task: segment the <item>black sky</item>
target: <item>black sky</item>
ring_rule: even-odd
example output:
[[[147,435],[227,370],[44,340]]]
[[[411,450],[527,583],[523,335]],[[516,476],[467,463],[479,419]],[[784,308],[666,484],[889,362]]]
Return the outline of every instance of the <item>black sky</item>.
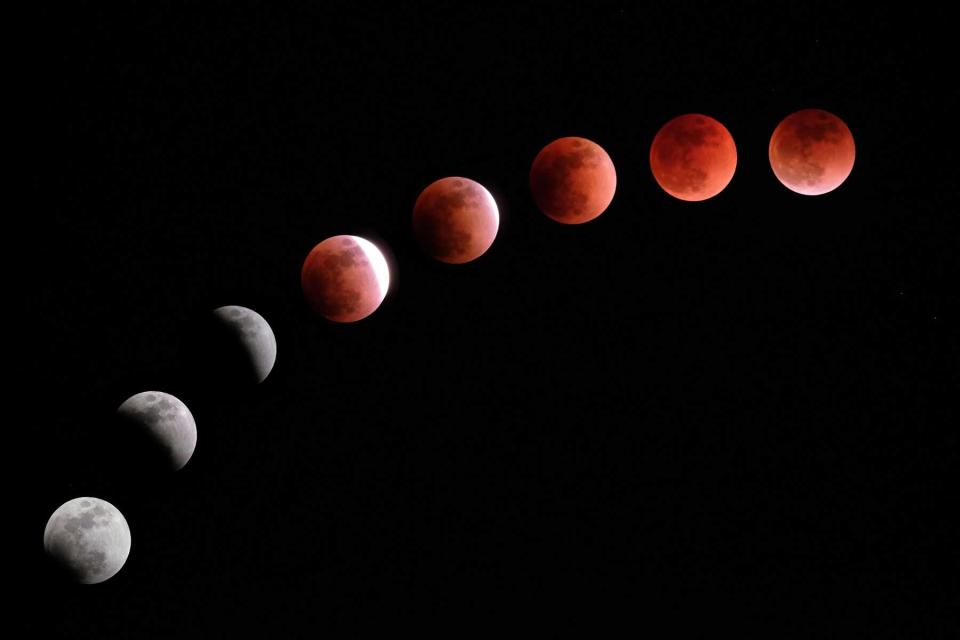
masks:
[[[459,635],[479,624],[552,632],[619,624],[635,633],[764,629],[788,637],[939,637],[958,604],[956,539],[948,526],[954,507],[957,382],[956,297],[955,164],[937,163],[935,123],[947,109],[937,96],[934,17],[810,2],[774,11],[765,3],[648,6],[363,8],[354,3],[156,3],[108,8],[87,2],[46,9],[28,129],[35,136],[42,178],[29,218],[33,262],[23,269],[27,359],[18,391],[39,402],[30,454],[36,492],[23,525],[34,580],[29,597],[54,604],[45,627],[75,637],[221,636],[242,631],[335,637],[382,625]],[[299,266],[317,241],[341,233],[361,234],[387,248],[393,269],[392,291],[376,314],[355,325],[337,326],[311,316],[300,296]],[[46,519],[59,504],[83,494],[108,499],[126,515],[134,537],[130,560],[104,585],[78,588],[52,579],[39,543]],[[474,264],[446,267],[421,256],[410,230],[412,204],[427,183],[453,174],[485,184],[501,206],[501,229],[492,249]],[[618,170],[618,192],[608,212],[584,226],[560,226],[536,211],[526,185],[530,162],[543,145],[566,134],[588,137],[607,149]],[[732,132],[738,148],[737,174],[722,195],[702,203],[681,203],[660,191],[649,172],[649,143],[664,121],[690,111],[714,116]],[[814,198],[791,194],[774,179],[766,157],[769,135],[783,117],[806,106],[828,109],[846,120],[858,143],[854,173],[837,192]],[[247,305],[266,316],[278,337],[278,362],[268,381],[256,389],[228,390],[190,375],[190,330],[207,311],[224,304]],[[198,422],[198,449],[185,470],[166,478],[138,479],[110,433],[113,411],[126,397],[149,388],[174,393],[190,406]]]

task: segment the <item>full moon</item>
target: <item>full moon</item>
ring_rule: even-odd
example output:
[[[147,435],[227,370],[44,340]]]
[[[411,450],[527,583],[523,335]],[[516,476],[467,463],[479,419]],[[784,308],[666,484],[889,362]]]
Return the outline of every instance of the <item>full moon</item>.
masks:
[[[314,247],[305,260],[301,273],[301,284],[307,302],[313,311],[330,320],[343,323],[358,321],[370,315],[380,306],[388,290],[390,277],[387,262],[380,250],[371,242],[358,236],[341,235],[328,238]]]
[[[829,112],[818,109],[806,109],[791,114],[776,127],[769,143],[769,157],[772,170],[780,182],[790,190],[803,195],[820,195],[832,191],[841,185],[851,173],[855,159],[855,146],[851,131],[841,119]]]
[[[161,465],[172,470],[179,470],[188,462],[194,451],[197,440],[196,424],[193,416],[185,404],[171,394],[155,391],[147,391],[133,395],[121,404],[117,411],[118,416],[122,422],[135,431],[133,435],[145,442],[147,455],[155,455]]]
[[[213,312],[214,319],[222,331],[221,341],[227,344],[218,345],[227,364],[236,365],[240,370],[238,376],[255,383],[260,383],[267,378],[273,367],[276,359],[277,347],[275,336],[269,324],[260,314],[246,307],[231,305],[217,308]]]
[[[653,175],[659,185],[670,195],[685,201],[702,201],[716,196],[728,185],[734,174],[737,163],[737,152],[732,135],[721,123],[711,117],[699,114],[688,114],[676,117],[665,124],[656,135],[650,148],[650,163]]]
[[[617,180],[614,164],[604,149],[592,141],[578,137],[565,137],[553,141],[541,150],[533,162],[530,174],[531,191],[538,208],[546,215],[556,221],[566,224],[581,224],[594,219],[603,213],[611,203],[615,193]]]
[[[81,497],[69,501],[60,506],[50,517],[44,530],[44,548],[48,556],[73,579],[83,584],[93,584],[103,582],[114,575],[122,568],[128,557],[131,545],[131,536],[129,526],[120,511],[107,501],[90,497]]]
[[[494,198],[482,185],[470,179],[459,177],[447,177],[433,182],[418,197],[413,209],[413,231],[420,245],[432,257],[445,263],[460,264],[475,260],[487,251],[495,239],[499,224],[499,212]]]

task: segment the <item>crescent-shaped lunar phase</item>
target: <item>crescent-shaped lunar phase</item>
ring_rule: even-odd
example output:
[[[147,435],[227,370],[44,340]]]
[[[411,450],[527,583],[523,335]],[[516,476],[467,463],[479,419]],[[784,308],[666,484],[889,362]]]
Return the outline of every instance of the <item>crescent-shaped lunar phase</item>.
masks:
[[[162,465],[172,470],[179,470],[188,462],[194,452],[197,440],[196,424],[193,416],[185,404],[173,395],[157,391],[145,391],[132,396],[122,403],[117,411],[118,416],[127,428],[136,430],[135,436],[147,442],[149,453],[155,454]]]
[[[122,568],[128,558],[131,546],[131,534],[128,524],[119,510],[107,501],[91,497],[81,497],[66,502],[53,513],[47,522],[44,533],[44,548],[48,556],[75,581],[86,584],[100,583],[112,577]]]
[[[851,131],[840,118],[829,112],[818,109],[806,109],[791,114],[776,127],[769,143],[769,157],[772,170],[780,182],[790,190],[803,195],[820,195],[832,191],[841,185],[851,173],[855,160],[855,145]]]
[[[445,263],[460,264],[472,261],[484,254],[491,246],[497,234],[499,223],[499,212],[493,196],[480,184],[470,179],[459,177],[446,177],[433,182],[418,197],[413,209],[413,231],[420,245],[432,257]]]
[[[217,323],[224,331],[227,344],[221,346],[229,352],[225,358],[229,364],[237,364],[242,371],[237,372],[238,376],[256,383],[261,383],[267,378],[275,363],[277,351],[277,343],[272,329],[263,316],[249,308],[235,305],[216,308],[212,313]]]
[[[343,323],[358,321],[368,316],[378,308],[384,299],[389,287],[390,276],[387,262],[380,250],[371,242],[358,236],[339,235],[326,239],[314,247],[305,260],[301,273],[301,283],[305,298],[312,310],[330,320]]]
[[[732,135],[721,123],[711,117],[700,114],[686,114],[670,120],[656,134],[650,149],[650,164],[655,180],[670,195],[683,201],[702,201],[716,196],[728,185],[734,175],[737,163],[737,151]]]
[[[613,200],[617,181],[615,167],[610,157],[604,149],[592,141],[578,137],[563,137],[552,142],[542,149],[533,161],[530,174],[530,186],[536,204],[543,213],[554,220],[566,224],[581,224],[594,219],[604,212]]]

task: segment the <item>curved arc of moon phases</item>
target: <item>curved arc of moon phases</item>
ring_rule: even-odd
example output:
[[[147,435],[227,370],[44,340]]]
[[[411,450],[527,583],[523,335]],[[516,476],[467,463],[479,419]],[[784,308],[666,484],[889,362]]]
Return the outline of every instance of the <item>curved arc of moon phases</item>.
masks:
[[[677,199],[693,202],[709,199],[723,191],[732,180],[737,166],[737,152],[733,137],[723,124],[711,117],[701,114],[685,114],[672,119],[662,126],[655,136],[650,149],[650,167],[656,181],[663,190]]]
[[[790,190],[801,195],[820,195],[833,191],[844,183],[851,173],[855,162],[856,152],[853,136],[846,123],[834,114],[820,109],[804,109],[791,114],[778,124],[771,137],[768,151],[771,168],[779,181]]]
[[[301,272],[301,284],[307,303],[314,312],[332,321],[345,323],[358,321],[368,316],[378,308],[385,297],[390,285],[390,272],[386,259],[382,253],[371,241],[358,236],[340,235],[328,238],[315,246],[305,259]]]
[[[123,567],[129,556],[131,545],[131,535],[129,525],[120,511],[106,500],[89,497],[80,497],[68,501],[55,510],[48,520],[44,532],[44,547],[46,554],[76,581],[85,584],[96,584],[111,578]]]
[[[540,151],[532,163],[530,174],[530,187],[536,204],[540,211],[555,221],[565,224],[581,224],[597,218],[609,207],[615,195],[617,183],[616,171],[612,159],[600,145],[588,139],[579,137],[565,137],[552,141]]]
[[[415,237],[423,250],[436,260],[450,264],[462,264],[479,258],[492,246],[499,228],[499,211],[495,200],[490,192],[480,184],[468,178],[456,176],[438,179],[424,189],[416,200],[413,211],[413,228]]]

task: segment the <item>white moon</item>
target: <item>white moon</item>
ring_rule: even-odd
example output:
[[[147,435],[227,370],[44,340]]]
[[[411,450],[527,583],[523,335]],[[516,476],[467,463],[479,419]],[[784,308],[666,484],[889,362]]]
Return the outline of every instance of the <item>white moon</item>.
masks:
[[[213,315],[223,327],[227,328],[233,339],[236,354],[249,371],[248,377],[259,383],[266,379],[275,364],[277,349],[275,336],[269,324],[260,314],[248,308],[234,305],[215,308]]]
[[[117,409],[118,416],[133,428],[142,430],[143,435],[147,435],[155,447],[159,449],[168,466],[174,470],[179,470],[189,461],[195,449],[197,438],[196,424],[193,416],[185,404],[171,394],[155,391],[145,391],[130,397]]]
[[[90,497],[81,497],[66,502],[53,513],[47,523],[44,533],[44,546],[46,553],[77,581],[86,584],[100,583],[115,575],[123,566],[129,555],[131,544],[131,536],[129,526],[120,511],[107,501]]]

